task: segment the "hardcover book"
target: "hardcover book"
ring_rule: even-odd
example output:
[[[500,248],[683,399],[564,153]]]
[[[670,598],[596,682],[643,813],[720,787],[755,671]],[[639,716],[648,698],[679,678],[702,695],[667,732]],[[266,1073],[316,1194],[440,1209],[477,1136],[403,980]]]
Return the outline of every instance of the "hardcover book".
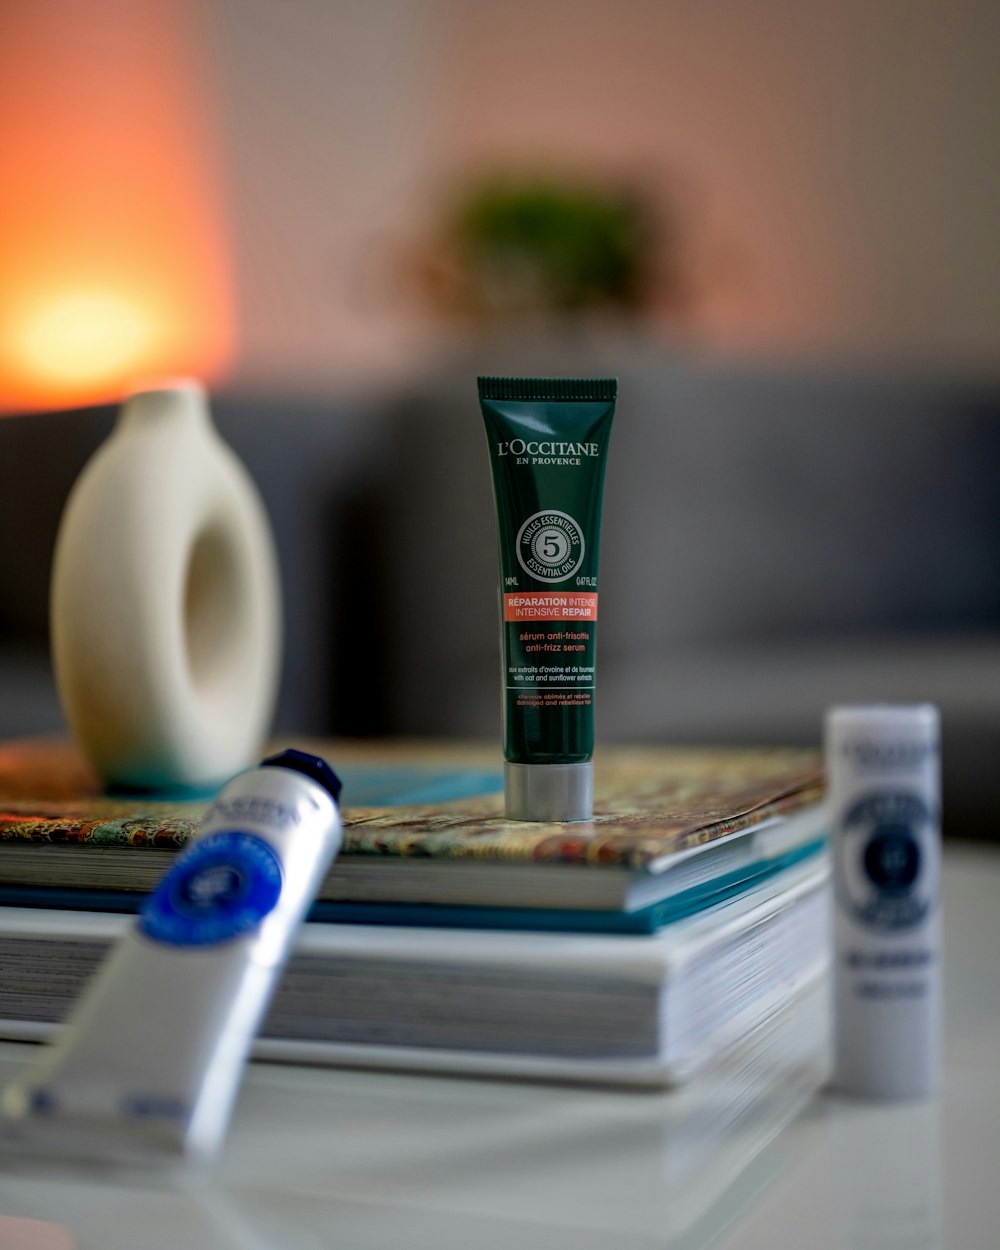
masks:
[[[649,931],[738,891],[820,849],[825,835],[821,764],[816,752],[798,749],[608,748],[597,755],[595,818],[580,824],[538,824],[504,820],[500,761],[493,749],[454,744],[307,742],[298,744],[326,756],[342,775],[345,834],[343,850],[320,890],[312,918],[415,925]],[[133,910],[195,831],[210,798],[107,795],[70,743],[40,740],[0,745],[0,900],[6,904]]]
[[[303,926],[254,1048],[256,1057],[303,1063],[339,1064],[658,1086],[682,1083],[784,1008],[820,977],[828,959],[826,865],[821,859],[778,872],[739,895],[648,936],[596,936],[565,933],[466,931],[460,935],[441,929],[312,924]],[[44,1038],[55,1029],[103,956],[130,921],[125,915],[7,907],[0,911],[0,1038]]]

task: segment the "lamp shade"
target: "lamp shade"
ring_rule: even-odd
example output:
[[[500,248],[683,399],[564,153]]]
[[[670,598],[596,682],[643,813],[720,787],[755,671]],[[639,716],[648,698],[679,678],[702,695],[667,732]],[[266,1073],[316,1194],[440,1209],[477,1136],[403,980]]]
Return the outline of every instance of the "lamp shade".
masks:
[[[36,0],[0,6],[0,153],[0,412],[74,406],[117,399],[137,379],[151,374],[185,372],[212,381],[224,371],[232,351],[233,316],[228,256],[213,142],[212,99],[194,12],[186,0]]]

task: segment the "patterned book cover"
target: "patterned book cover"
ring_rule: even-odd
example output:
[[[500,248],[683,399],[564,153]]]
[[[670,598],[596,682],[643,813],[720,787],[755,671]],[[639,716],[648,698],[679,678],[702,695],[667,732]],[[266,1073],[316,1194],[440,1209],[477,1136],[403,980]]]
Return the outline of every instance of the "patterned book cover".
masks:
[[[299,741],[294,744],[324,755],[343,776],[345,836],[342,856],[393,857],[607,866],[641,870],[669,856],[818,800],[824,787],[819,753],[797,748],[604,748],[595,758],[595,816],[584,824],[529,824],[504,820],[500,762],[496,749],[451,743],[333,742]],[[178,849],[191,838],[211,796],[189,799],[107,794],[71,743],[53,740],[29,740],[0,744],[0,881],[4,880],[4,847],[53,846]]]

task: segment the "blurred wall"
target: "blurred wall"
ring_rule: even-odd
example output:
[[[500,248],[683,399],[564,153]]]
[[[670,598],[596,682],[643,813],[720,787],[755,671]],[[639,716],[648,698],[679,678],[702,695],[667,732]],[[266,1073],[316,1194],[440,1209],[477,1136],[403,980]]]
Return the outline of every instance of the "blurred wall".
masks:
[[[686,226],[686,262],[698,295],[686,333],[699,344],[756,353],[825,352],[996,371],[1000,338],[1000,161],[1000,87],[994,58],[1000,43],[1000,6],[990,0],[755,0],[496,0],[488,5],[466,0],[204,0],[200,10],[217,77],[225,131],[241,317],[239,380],[310,389],[343,377],[403,367],[437,339],[438,329],[398,285],[398,259],[458,174],[494,164],[543,164],[620,175],[677,200]]]

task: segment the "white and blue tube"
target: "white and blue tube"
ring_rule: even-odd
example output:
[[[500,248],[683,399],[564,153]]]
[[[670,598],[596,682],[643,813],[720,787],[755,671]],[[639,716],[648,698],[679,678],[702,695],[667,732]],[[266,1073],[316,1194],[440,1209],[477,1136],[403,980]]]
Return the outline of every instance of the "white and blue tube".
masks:
[[[177,859],[85,991],[58,1038],[26,1072],[5,1090],[2,1103],[5,1138],[21,1150],[90,1160],[130,1163],[212,1158],[224,1140],[246,1059],[300,924],[341,842],[340,781],[322,758],[288,750],[230,781],[210,808],[193,842]]]

